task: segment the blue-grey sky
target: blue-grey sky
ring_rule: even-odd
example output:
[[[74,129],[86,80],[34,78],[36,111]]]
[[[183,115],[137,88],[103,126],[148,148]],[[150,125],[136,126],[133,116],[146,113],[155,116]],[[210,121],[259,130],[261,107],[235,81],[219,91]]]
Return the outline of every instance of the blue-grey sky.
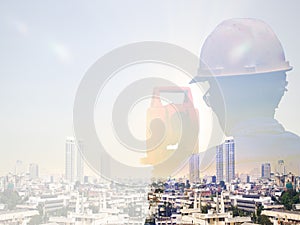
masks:
[[[300,109],[298,96],[300,95],[300,56],[299,1],[246,0],[242,1],[177,1],[171,0],[167,1],[137,1],[18,1],[0,1],[0,101],[1,105],[0,118],[1,155],[0,162],[0,175],[12,170],[18,158],[26,163],[34,162],[39,164],[42,173],[64,173],[64,151],[66,137],[73,134],[72,116],[73,104],[76,91],[81,79],[88,68],[100,57],[114,48],[134,42],[152,40],[169,42],[183,47],[198,55],[205,38],[222,20],[235,17],[255,17],[263,20],[271,26],[280,39],[285,50],[286,59],[295,67],[288,75],[288,91],[282,100],[276,116],[286,129],[300,135]]]

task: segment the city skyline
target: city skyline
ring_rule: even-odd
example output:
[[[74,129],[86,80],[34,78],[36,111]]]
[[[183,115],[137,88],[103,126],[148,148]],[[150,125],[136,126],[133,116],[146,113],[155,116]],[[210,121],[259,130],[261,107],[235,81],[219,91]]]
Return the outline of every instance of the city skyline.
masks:
[[[17,205],[17,201],[7,203],[5,198],[0,200],[2,204],[0,222],[13,223],[17,219],[25,224],[39,224],[47,222],[55,222],[65,224],[77,222],[84,222],[90,224],[97,222],[101,224],[116,224],[117,220],[120,224],[141,225],[146,221],[150,221],[149,216],[158,221],[173,221],[173,224],[190,224],[191,219],[194,219],[194,224],[202,224],[197,218],[203,221],[208,221],[212,218],[218,218],[221,222],[224,217],[238,225],[241,221],[256,222],[261,220],[252,214],[259,206],[263,207],[262,214],[268,216],[270,220],[286,219],[288,215],[289,222],[299,222],[299,205],[296,197],[287,202],[281,196],[292,190],[299,197],[300,183],[300,177],[293,174],[281,175],[269,179],[261,178],[254,182],[250,182],[248,178],[244,181],[238,179],[229,184],[217,184],[213,178],[201,184],[190,183],[183,179],[168,179],[155,181],[147,187],[129,187],[119,186],[113,183],[93,178],[85,179],[84,183],[70,183],[63,179],[32,179],[30,174],[17,176],[11,174],[0,178],[0,190],[4,193],[16,193],[17,199],[22,200],[22,204]],[[235,208],[243,212],[243,216],[235,214]],[[204,208],[209,207],[209,212]]]
[[[202,2],[183,5],[168,1],[160,4],[150,3],[144,5],[138,2],[134,2],[130,4],[112,2],[104,4],[97,3],[91,8],[83,4],[74,4],[74,11],[69,11],[67,5],[62,4],[58,11],[51,3],[22,3],[16,6],[9,2],[1,3],[1,21],[0,25],[3,31],[1,38],[2,47],[1,56],[1,100],[3,104],[1,115],[1,134],[3,138],[2,147],[4,156],[1,163],[0,174],[5,174],[13,169],[15,163],[18,159],[29,163],[34,162],[40,165],[40,174],[61,173],[64,169],[64,150],[65,136],[72,135],[72,110],[74,97],[79,83],[87,69],[97,59],[116,47],[141,40],[156,40],[170,42],[188,49],[197,55],[208,33],[220,22],[225,19],[235,17],[252,17],[259,18],[270,24],[280,39],[285,50],[286,55],[294,69],[290,72],[288,90],[276,112],[276,118],[283,124],[285,128],[299,135],[300,129],[298,118],[299,111],[298,102],[300,77],[296,75],[300,68],[297,49],[299,44],[296,35],[291,35],[291,29],[297,34],[297,8],[298,2],[292,0],[291,4],[281,3],[259,2],[247,1],[242,4],[233,1],[225,4],[213,2],[209,3]],[[86,32],[91,39],[86,46],[83,42]],[[78,10],[82,10],[83,19],[78,19]],[[200,142],[204,144],[206,137],[200,137]],[[138,12],[140,19],[136,20],[134,13]],[[211,14],[209,9],[214,9],[215,13]],[[187,21],[195,21],[191,23],[187,27]],[[282,13],[282,7],[287,9]],[[33,4],[36,10],[32,11]],[[64,27],[70,28],[68,32]],[[53,15],[51,8],[56,13]],[[69,12],[67,17],[65,11]]]
[[[268,162],[261,164],[261,166],[247,171],[239,171],[235,169],[236,160],[235,159],[235,147],[234,140],[232,137],[227,139],[221,144],[215,147],[216,151],[215,157],[216,165],[214,174],[202,172],[200,176],[200,159],[200,154],[192,154],[190,157],[187,165],[179,176],[175,176],[173,177],[188,179],[192,182],[201,182],[211,176],[216,176],[216,183],[223,181],[229,183],[236,178],[239,178],[243,180],[249,180],[254,181],[260,178],[274,179],[274,176],[286,175],[292,172],[286,168],[284,160],[278,159],[274,165]],[[30,177],[38,177],[41,175],[45,177],[54,176],[63,178],[71,182],[78,181],[83,182],[85,176],[90,177],[101,177],[101,175],[94,172],[88,166],[84,166],[85,162],[82,153],[84,150],[84,144],[82,140],[76,141],[75,137],[70,136],[66,137],[64,158],[65,162],[64,169],[58,173],[39,173],[39,164],[31,162],[30,163],[17,160],[14,165],[12,170],[4,175],[10,174],[21,175],[29,174]],[[184,171],[187,169],[186,174]],[[300,174],[295,173],[296,175],[300,175]]]
[[[27,0],[18,2],[0,1],[0,125],[1,148],[0,167],[0,224],[45,225],[76,225],[80,224],[117,225],[191,225],[216,224],[221,225],[300,224],[300,103],[300,59],[299,0],[282,1],[236,0],[220,1],[216,0],[180,1],[166,0],[138,1],[84,1],[65,2]]]

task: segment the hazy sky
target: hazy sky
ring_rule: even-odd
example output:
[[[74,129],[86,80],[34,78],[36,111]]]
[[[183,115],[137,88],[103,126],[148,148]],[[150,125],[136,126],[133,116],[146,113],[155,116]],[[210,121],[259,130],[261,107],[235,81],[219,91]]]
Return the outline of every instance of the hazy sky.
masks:
[[[255,17],[263,20],[271,26],[281,41],[285,51],[286,58],[294,68],[288,75],[288,91],[283,98],[275,117],[283,124],[286,129],[300,135],[300,108],[298,96],[300,96],[300,55],[299,1],[264,1],[258,0],[238,1],[160,1],[140,1],[135,1],[65,1],[0,1],[0,101],[1,105],[0,130],[1,143],[0,174],[4,174],[13,169],[15,162],[19,159],[27,163],[34,162],[39,164],[42,173],[64,173],[65,139],[73,134],[72,116],[73,104],[76,91],[81,79],[88,68],[99,58],[106,53],[117,47],[134,42],[150,40],[169,42],[183,47],[198,55],[204,40],[217,24],[226,19],[236,17]]]

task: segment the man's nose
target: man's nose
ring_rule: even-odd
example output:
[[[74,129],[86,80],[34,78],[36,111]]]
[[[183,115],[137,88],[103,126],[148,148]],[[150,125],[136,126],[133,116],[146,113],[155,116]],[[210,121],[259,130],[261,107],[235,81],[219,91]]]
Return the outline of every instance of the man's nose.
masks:
[[[210,93],[209,95],[209,90],[204,94],[203,99],[204,101],[208,107],[211,107],[210,100],[209,102]]]

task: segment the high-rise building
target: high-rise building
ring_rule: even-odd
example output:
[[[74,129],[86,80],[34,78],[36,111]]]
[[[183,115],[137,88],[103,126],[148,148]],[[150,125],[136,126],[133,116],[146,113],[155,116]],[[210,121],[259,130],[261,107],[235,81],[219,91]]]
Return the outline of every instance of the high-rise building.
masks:
[[[199,181],[199,154],[192,154],[189,160],[189,176],[190,182],[193,182],[194,183]]]
[[[216,149],[216,168],[217,184],[221,181],[231,182],[235,177],[235,147],[234,140],[232,139],[228,139],[222,144],[217,146]],[[224,178],[224,166],[225,168],[225,181]],[[224,161],[224,157],[225,155],[225,159]]]
[[[261,177],[264,178],[271,178],[271,167],[270,163],[264,163],[263,165],[262,163],[261,170]]]
[[[225,162],[226,170],[225,168],[226,174],[226,182],[230,182],[235,179],[235,144],[233,139],[228,139],[230,140],[226,140],[224,144],[225,151],[225,155],[226,159]]]
[[[22,161],[21,160],[17,160],[15,166],[15,175],[18,175],[19,176],[25,173],[26,171],[26,170]]]
[[[84,166],[83,153],[84,149],[83,142],[81,141],[78,142],[77,155],[77,181],[80,181],[78,182],[83,183],[84,181]]]
[[[33,163],[32,162],[29,166],[29,175],[31,179],[35,179],[39,177],[39,169],[37,164]]]
[[[66,141],[66,154],[65,161],[65,177],[67,181],[71,182],[78,181],[82,183],[83,183],[84,179],[84,169],[83,150],[84,152],[83,142],[81,141],[76,142],[74,137],[68,137]]]
[[[216,146],[216,182],[219,183],[221,182],[219,181],[224,181],[224,172],[223,167],[224,169],[223,151],[223,144]]]
[[[284,162],[284,160],[278,160],[277,171],[276,171],[278,175],[286,175],[286,170]]]
[[[75,180],[75,147],[76,149],[75,141],[73,137],[68,137],[66,141],[66,147],[65,164],[65,177],[67,181],[72,182]]]

